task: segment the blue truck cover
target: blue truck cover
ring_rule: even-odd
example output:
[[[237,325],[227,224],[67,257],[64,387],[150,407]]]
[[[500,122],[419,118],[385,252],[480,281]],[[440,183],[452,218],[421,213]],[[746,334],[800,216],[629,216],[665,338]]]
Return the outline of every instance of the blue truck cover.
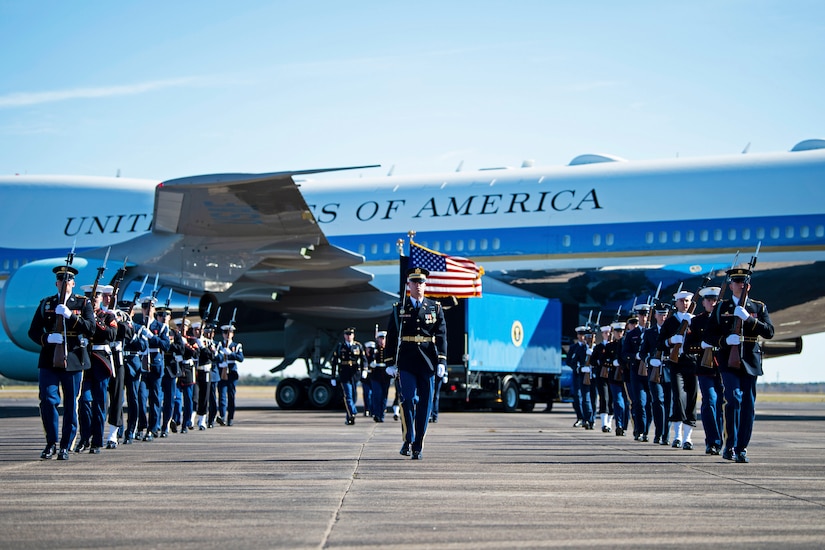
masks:
[[[561,329],[562,309],[560,301],[523,292],[508,294],[484,292],[483,298],[466,299],[465,331],[467,336],[468,370],[479,372],[562,374]]]

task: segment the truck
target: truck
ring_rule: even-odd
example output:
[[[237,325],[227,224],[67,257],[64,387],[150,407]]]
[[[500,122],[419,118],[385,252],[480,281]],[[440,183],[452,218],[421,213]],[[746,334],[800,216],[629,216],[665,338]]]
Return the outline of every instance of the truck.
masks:
[[[552,409],[553,403],[562,397],[570,382],[570,368],[563,365],[562,332],[562,304],[559,300],[542,297],[491,279],[485,286],[483,297],[463,299],[441,299],[445,314],[448,342],[448,362],[446,379],[440,389],[440,408],[488,408],[507,411],[532,411],[537,403],[546,404],[547,409]],[[341,403],[340,389],[329,384],[329,368],[317,364],[327,362],[316,351],[314,360],[307,360],[308,378],[286,378],[279,383],[276,392],[276,400],[281,409],[293,409],[308,405],[318,409],[336,407]]]

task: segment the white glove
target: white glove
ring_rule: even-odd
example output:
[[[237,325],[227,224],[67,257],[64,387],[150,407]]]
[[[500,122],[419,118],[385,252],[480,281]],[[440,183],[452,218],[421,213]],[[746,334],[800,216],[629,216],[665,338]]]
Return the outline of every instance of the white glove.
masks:
[[[613,366],[615,367],[619,367],[620,365],[618,360],[616,359],[614,359],[613,362]]]
[[[366,379],[368,376],[368,371],[365,369],[364,368],[361,372],[361,377],[362,379]]]
[[[730,334],[726,339],[726,343],[730,346],[735,346],[740,344],[741,342],[740,337],[739,335],[734,333],[735,334]]]
[[[47,337],[47,342],[53,344],[61,344],[65,341],[64,340],[62,333],[50,333]]]
[[[593,351],[591,348],[587,348],[586,351],[586,356],[591,356]]]
[[[438,364],[436,374],[438,378],[443,378],[446,374],[446,366],[442,364]]]
[[[714,347],[713,345],[708,343],[704,341],[702,341],[701,344],[701,348],[704,349],[709,349]]]
[[[635,359],[637,360],[641,360],[640,354],[637,352],[635,355]]]
[[[662,363],[660,359],[654,358],[653,358],[649,360],[649,365],[653,367],[660,367]]]
[[[71,318],[72,312],[67,306],[63,304],[59,304],[55,309],[56,314],[62,315],[62,316],[67,319]]]
[[[749,319],[750,315],[746,309],[742,306],[737,306],[734,311],[735,316],[743,320],[743,321]]]
[[[684,337],[681,335],[675,334],[677,335],[673,335],[670,339],[670,343],[671,345],[682,344],[684,343]]]
[[[397,372],[397,367],[393,366],[387,366],[385,370],[388,376],[392,377],[396,376]]]
[[[584,373],[590,373],[592,369],[588,366],[583,366],[585,367],[581,367],[581,372]]]
[[[331,378],[330,383],[332,387],[336,387],[337,383],[338,382],[334,379],[332,379]]]

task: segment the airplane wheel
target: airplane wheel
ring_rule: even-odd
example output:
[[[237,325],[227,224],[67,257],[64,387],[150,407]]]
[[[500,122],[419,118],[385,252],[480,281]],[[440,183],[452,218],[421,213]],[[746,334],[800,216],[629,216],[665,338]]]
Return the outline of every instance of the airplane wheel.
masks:
[[[324,379],[319,379],[312,383],[308,391],[308,398],[311,405],[317,409],[325,409],[329,408],[333,400],[335,393],[328,380]]]
[[[281,381],[277,386],[275,396],[278,406],[283,409],[295,409],[301,406],[304,400],[304,391],[299,380],[290,378]]]

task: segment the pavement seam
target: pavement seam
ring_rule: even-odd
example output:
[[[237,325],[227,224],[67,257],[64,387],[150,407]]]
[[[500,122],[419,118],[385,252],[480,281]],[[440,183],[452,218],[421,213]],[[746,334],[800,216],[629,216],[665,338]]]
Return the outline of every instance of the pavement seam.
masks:
[[[360,446],[359,452],[355,462],[353,470],[347,485],[340,498],[337,506],[331,519],[328,524],[318,548],[321,549],[327,548],[329,538],[333,529],[340,519],[340,513],[343,507],[344,502],[352,487],[357,476],[363,454],[366,447],[373,437],[375,433],[375,426],[372,426],[368,437]]]

